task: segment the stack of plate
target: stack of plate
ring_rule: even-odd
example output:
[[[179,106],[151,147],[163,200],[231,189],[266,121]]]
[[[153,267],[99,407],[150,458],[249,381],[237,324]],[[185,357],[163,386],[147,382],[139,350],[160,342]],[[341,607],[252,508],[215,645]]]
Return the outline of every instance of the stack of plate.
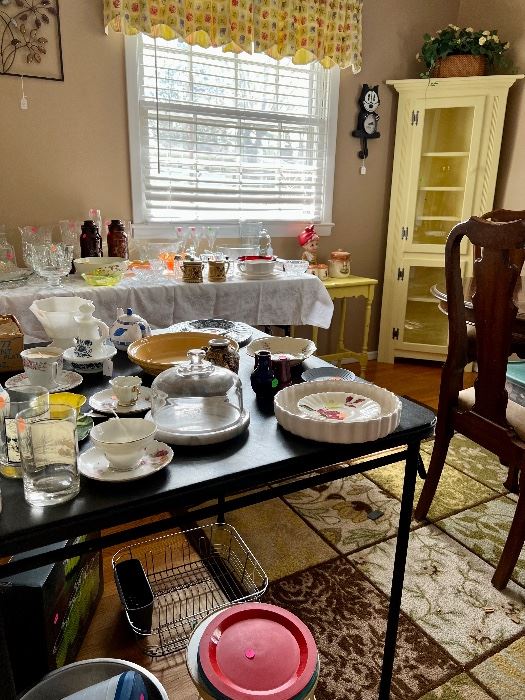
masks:
[[[317,648],[311,632],[295,615],[280,607],[259,603],[248,603],[237,605],[209,617],[194,630],[187,649],[187,664],[190,675],[203,700],[216,700],[226,698],[233,700],[251,700],[264,697],[270,700],[314,700],[314,693],[319,675],[319,662]]]
[[[399,423],[401,411],[401,401],[395,394],[372,384],[354,381],[334,380],[308,382],[283,389],[275,396],[274,405],[277,420],[283,428],[302,437],[322,442],[350,444],[376,440],[387,435],[395,430]]]

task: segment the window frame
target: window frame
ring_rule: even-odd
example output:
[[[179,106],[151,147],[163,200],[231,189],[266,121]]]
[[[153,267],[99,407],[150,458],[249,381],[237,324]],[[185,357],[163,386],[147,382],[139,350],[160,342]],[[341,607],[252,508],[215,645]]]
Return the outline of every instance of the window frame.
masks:
[[[174,226],[195,225],[203,224],[198,221],[179,221],[172,223],[147,222],[145,219],[144,196],[140,156],[139,93],[137,77],[139,41],[137,36],[125,36],[125,63],[128,111],[128,127],[133,223],[134,237],[139,238],[170,238],[173,234]],[[338,111],[340,71],[338,67],[334,67],[329,70],[330,88],[329,92],[327,145],[324,176],[326,190],[321,221],[265,220],[262,212],[260,217],[272,237],[294,237],[307,225],[314,223],[319,236],[329,236],[333,227],[332,214]],[[239,234],[239,220],[229,220],[213,224],[217,231],[217,238],[237,238]]]

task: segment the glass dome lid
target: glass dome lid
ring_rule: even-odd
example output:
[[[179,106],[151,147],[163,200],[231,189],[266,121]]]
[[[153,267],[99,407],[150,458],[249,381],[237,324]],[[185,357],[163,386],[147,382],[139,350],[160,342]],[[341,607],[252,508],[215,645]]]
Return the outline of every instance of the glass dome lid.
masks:
[[[152,383],[152,417],[160,431],[201,435],[225,429],[239,421],[243,412],[242,385],[237,375],[228,369],[216,366],[204,359],[205,351],[196,349],[188,351],[188,362],[181,363],[159,374]]]

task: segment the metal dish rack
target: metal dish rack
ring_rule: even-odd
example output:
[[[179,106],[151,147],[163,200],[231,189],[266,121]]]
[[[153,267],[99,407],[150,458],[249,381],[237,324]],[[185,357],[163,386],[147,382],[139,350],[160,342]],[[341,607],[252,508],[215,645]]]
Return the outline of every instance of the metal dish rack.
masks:
[[[268,588],[268,577],[238,533],[232,525],[216,523],[167,535],[127,546],[119,550],[112,558],[113,568],[126,559],[137,558],[141,563],[153,593],[153,605],[151,629],[146,631],[137,627],[132,620],[134,610],[128,609],[122,599],[128,622],[135,633],[144,653],[152,657],[158,657],[184,650],[195,626],[211,613],[236,603],[258,600]]]

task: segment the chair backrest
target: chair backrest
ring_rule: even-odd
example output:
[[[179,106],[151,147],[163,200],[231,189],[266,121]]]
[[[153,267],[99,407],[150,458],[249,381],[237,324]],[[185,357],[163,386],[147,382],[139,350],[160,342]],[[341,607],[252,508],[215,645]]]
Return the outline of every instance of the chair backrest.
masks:
[[[524,212],[515,212],[508,223],[475,217],[454,227],[448,237],[445,250],[445,268],[449,322],[449,349],[447,363],[459,371],[469,362],[468,356],[466,314],[460,263],[460,244],[464,237],[469,239],[478,252],[474,264],[474,293],[472,298],[473,314],[476,330],[476,351],[478,374],[475,384],[475,403],[470,413],[508,429],[505,416],[508,398],[505,386],[507,360],[511,351],[512,329],[517,313],[517,308],[513,299],[515,287],[525,259],[525,217],[515,218]]]

